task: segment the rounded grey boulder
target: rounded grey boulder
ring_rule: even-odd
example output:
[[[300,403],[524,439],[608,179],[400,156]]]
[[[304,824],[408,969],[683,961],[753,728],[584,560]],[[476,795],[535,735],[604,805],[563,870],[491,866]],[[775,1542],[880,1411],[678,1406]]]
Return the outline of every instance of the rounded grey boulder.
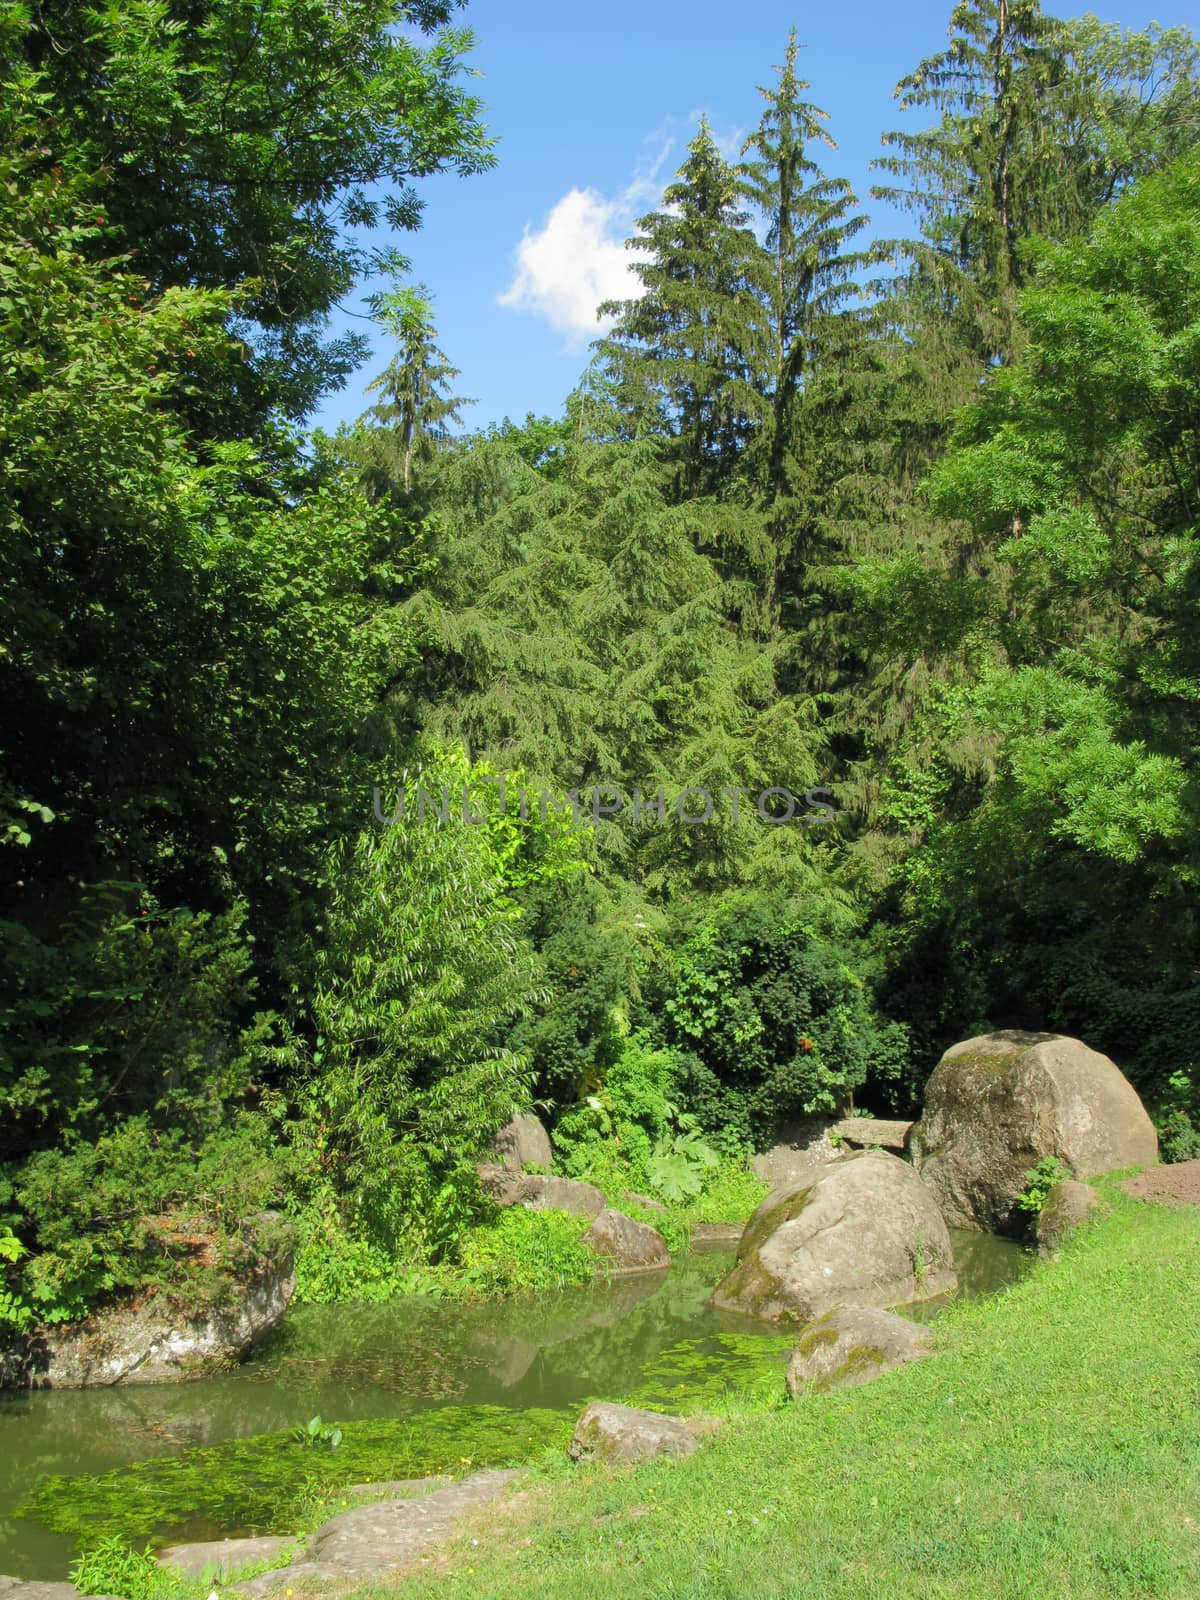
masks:
[[[948,1224],[1004,1233],[1023,1234],[1027,1219],[1016,1203],[1028,1186],[1027,1172],[1045,1157],[1057,1157],[1080,1179],[1157,1160],[1157,1135],[1137,1094],[1113,1062],[1078,1039],[1053,1034],[1007,1031],[984,1035],[953,1046],[944,1055],[926,1085],[924,1112],[912,1138],[913,1159],[922,1178],[934,1190]]]
[[[512,1172],[519,1173],[527,1166],[537,1166],[549,1172],[552,1166],[552,1149],[548,1133],[539,1119],[531,1113],[514,1117],[493,1136],[487,1153],[496,1164]]]
[[[654,1228],[638,1221],[613,1208],[604,1208],[583,1235],[583,1241],[599,1255],[611,1262],[613,1271],[624,1273],[657,1271],[669,1267],[671,1259],[662,1235]]]
[[[841,1306],[803,1329],[790,1358],[786,1381],[788,1391],[794,1398],[812,1390],[823,1391],[853,1386],[871,1380],[885,1371],[931,1353],[932,1335],[929,1328],[888,1311],[875,1308]]]
[[[773,1191],[750,1218],[739,1245],[738,1263],[709,1299],[712,1307],[772,1322],[810,1322],[840,1304],[888,1307],[931,1298],[957,1287],[949,1234],[934,1197],[909,1164],[880,1150],[866,1150],[833,1162],[810,1179]]]
[[[587,1407],[578,1421],[568,1448],[569,1455],[576,1460],[595,1460],[603,1462],[633,1462],[660,1455],[687,1456],[697,1449],[697,1440],[691,1428],[678,1418],[609,1402],[596,1402]]]

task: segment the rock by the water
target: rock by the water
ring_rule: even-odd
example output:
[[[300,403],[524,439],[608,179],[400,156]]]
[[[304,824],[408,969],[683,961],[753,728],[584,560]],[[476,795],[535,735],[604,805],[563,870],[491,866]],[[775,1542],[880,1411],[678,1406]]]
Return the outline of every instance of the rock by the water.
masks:
[[[831,1163],[809,1179],[776,1190],[763,1201],[746,1226],[738,1249],[738,1262],[709,1299],[712,1307],[772,1322],[811,1322],[840,1304],[887,1307],[928,1299],[957,1287],[949,1234],[934,1197],[909,1164],[881,1150],[864,1150]]]
[[[176,1311],[161,1294],[134,1305],[117,1305],[76,1324],[35,1330],[0,1354],[0,1387],[74,1388],[173,1382],[228,1370],[279,1321],[295,1289],[295,1231],[291,1224],[273,1213],[265,1213],[243,1224],[243,1237],[251,1260],[231,1289],[228,1299],[194,1312]]]
[[[879,1308],[841,1306],[803,1329],[790,1358],[786,1381],[788,1391],[794,1398],[813,1389],[824,1391],[861,1384],[896,1366],[929,1355],[933,1338],[929,1328]]]
[[[600,1212],[583,1236],[583,1242],[612,1262],[616,1271],[629,1273],[655,1271],[669,1267],[671,1259],[662,1235],[653,1227],[635,1220],[615,1209],[607,1208]]]
[[[1053,1257],[1068,1237],[1103,1211],[1104,1207],[1100,1196],[1092,1186],[1076,1180],[1068,1179],[1059,1182],[1051,1188],[1037,1217],[1036,1236],[1039,1254]]]
[[[534,1166],[549,1172],[553,1163],[551,1142],[546,1129],[536,1116],[525,1114],[513,1118],[496,1133],[490,1143],[487,1154],[492,1162],[512,1172],[520,1173],[525,1167]]]
[[[660,1455],[687,1456],[697,1449],[697,1440],[692,1430],[681,1419],[609,1402],[598,1402],[587,1406],[577,1424],[567,1451],[573,1459],[607,1462],[633,1462]]]
[[[1006,1031],[977,1037],[949,1048],[926,1085],[924,1111],[911,1139],[914,1163],[937,1196],[948,1224],[1004,1233],[1022,1234],[1028,1220],[1016,1202],[1029,1185],[1026,1173],[1044,1157],[1057,1157],[1080,1179],[1127,1167],[1150,1165],[1157,1159],[1157,1135],[1139,1097],[1112,1060],[1076,1039],[1053,1034]]]
[[[606,1203],[603,1193],[592,1184],[561,1177],[517,1173],[509,1169],[485,1164],[479,1166],[477,1170],[483,1191],[496,1205],[507,1208],[518,1204],[534,1210],[559,1209],[575,1215],[596,1216],[605,1209]]]
[[[212,1578],[224,1581],[239,1570],[266,1562],[276,1565],[284,1564],[281,1559],[300,1550],[300,1542],[297,1538],[284,1536],[259,1536],[187,1543],[169,1547],[159,1552],[157,1559],[160,1568],[176,1571],[190,1577],[199,1577],[207,1572]]]

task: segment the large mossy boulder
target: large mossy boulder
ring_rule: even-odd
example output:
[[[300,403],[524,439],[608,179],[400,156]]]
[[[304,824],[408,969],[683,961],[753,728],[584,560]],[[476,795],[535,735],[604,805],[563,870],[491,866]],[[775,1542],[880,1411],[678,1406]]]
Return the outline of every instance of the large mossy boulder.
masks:
[[[162,1293],[101,1310],[80,1323],[36,1329],[0,1353],[0,1388],[82,1388],[174,1382],[221,1373],[236,1365],[279,1321],[294,1291],[296,1235],[292,1223],[270,1211],[247,1220],[241,1227],[244,1261],[220,1298],[195,1307],[180,1307]]]
[[[892,1312],[864,1306],[853,1307],[841,1306],[809,1325],[800,1334],[790,1359],[786,1381],[787,1390],[794,1399],[804,1394],[854,1386],[870,1380],[899,1365],[914,1361],[932,1353],[932,1334],[929,1328]]]
[[[866,1150],[834,1162],[811,1178],[776,1190],[765,1199],[747,1223],[739,1247],[737,1264],[709,1299],[712,1307],[770,1322],[812,1322],[839,1304],[890,1307],[935,1297],[957,1287],[949,1236],[935,1199],[909,1164],[880,1150]]]
[[[1016,1203],[1028,1186],[1027,1174],[1042,1158],[1057,1157],[1081,1180],[1121,1168],[1149,1165],[1157,1159],[1156,1131],[1138,1096],[1114,1063],[1079,1040],[1057,1034],[1005,1031],[976,1037],[948,1049],[926,1085],[924,1111],[912,1139],[913,1162],[936,1195],[948,1224],[1017,1235],[1025,1231],[1028,1218]]]

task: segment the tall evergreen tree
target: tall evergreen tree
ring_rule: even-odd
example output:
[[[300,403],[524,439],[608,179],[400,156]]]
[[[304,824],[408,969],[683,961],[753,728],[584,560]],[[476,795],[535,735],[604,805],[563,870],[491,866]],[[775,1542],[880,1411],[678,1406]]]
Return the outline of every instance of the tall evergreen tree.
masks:
[[[450,395],[449,384],[460,375],[436,344],[431,302],[424,285],[380,297],[376,305],[377,320],[395,340],[399,349],[384,371],[368,385],[368,392],[382,396],[367,415],[380,426],[369,435],[374,446],[368,478],[378,493],[381,468],[410,495],[414,463],[430,460],[438,447],[449,442],[452,426],[461,425],[460,407],[471,402]]]
[[[764,424],[756,446],[758,488],[765,494],[772,559],[767,600],[768,614],[775,614],[780,565],[812,526],[828,422],[828,389],[817,399],[816,386],[845,355],[851,326],[846,303],[854,292],[851,276],[857,261],[846,248],[866,222],[845,179],[825,177],[810,151],[818,142],[836,148],[823,126],[826,114],[801,97],[808,84],[796,74],[797,40],[793,29],[776,87],[759,90],[767,104],[758,128],[746,142],[738,171],[743,193],[766,224],[765,244],[756,254],[752,276],[760,304],[756,383],[763,402]]]
[[[599,343],[599,353],[615,379],[620,403],[642,430],[670,437],[677,498],[687,499],[708,493],[726,476],[753,429],[757,398],[749,381],[750,351],[754,340],[755,300],[751,285],[751,264],[756,246],[739,203],[738,179],[717,149],[706,121],[702,121],[675,182],[666,189],[661,209],[642,218],[628,248],[642,256],[632,268],[645,290],[637,299],[602,304],[600,314],[618,317],[610,335]]]

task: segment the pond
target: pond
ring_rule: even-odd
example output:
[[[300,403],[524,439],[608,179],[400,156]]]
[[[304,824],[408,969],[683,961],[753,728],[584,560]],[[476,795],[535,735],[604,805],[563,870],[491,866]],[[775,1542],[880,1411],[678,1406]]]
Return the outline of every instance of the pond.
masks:
[[[758,1383],[779,1389],[793,1337],[722,1319],[707,1309],[706,1298],[733,1258],[725,1249],[691,1252],[663,1274],[563,1291],[528,1302],[471,1306],[426,1299],[294,1309],[252,1359],[231,1375],[179,1385],[0,1394],[0,1573],[61,1580],[79,1544],[111,1532],[162,1543],[293,1527],[301,1506],[331,1485],[521,1461],[549,1445],[564,1445],[583,1403],[599,1397],[671,1407]],[[1021,1275],[1028,1257],[1016,1244],[975,1233],[953,1237],[964,1294],[991,1293]],[[315,1414],[343,1428],[344,1440],[335,1452],[302,1449],[287,1434]],[[936,1308],[913,1308],[925,1318]]]

